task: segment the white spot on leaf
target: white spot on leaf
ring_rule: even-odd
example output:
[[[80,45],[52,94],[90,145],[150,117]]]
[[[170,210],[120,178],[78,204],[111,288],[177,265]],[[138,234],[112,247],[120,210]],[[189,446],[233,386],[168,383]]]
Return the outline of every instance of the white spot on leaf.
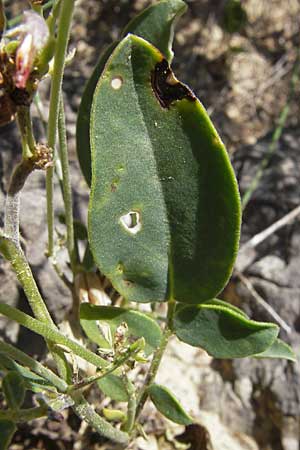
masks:
[[[111,86],[114,90],[118,90],[122,87],[123,81],[122,77],[118,76],[117,76],[113,78],[112,78],[111,82]]]
[[[127,231],[132,234],[136,234],[141,230],[142,226],[140,217],[140,213],[136,211],[130,211],[130,212],[120,217],[120,221],[122,225],[126,230]]]

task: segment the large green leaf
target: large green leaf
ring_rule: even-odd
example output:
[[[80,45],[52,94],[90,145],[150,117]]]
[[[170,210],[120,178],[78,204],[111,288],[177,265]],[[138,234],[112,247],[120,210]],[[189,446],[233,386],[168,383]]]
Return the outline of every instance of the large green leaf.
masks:
[[[171,297],[181,302],[198,303],[214,297],[223,287],[231,273],[238,246],[240,223],[240,200],[236,181],[226,150],[200,102],[188,88],[177,81],[160,52],[144,40],[129,34],[117,47],[109,60],[96,88],[91,119],[91,134],[93,177],[89,211],[89,238],[95,261],[101,270],[112,282],[115,288],[127,299],[140,302],[163,301]]]
[[[158,410],[166,417],[172,421],[179,424],[184,425],[188,425],[193,423],[193,419],[186,413],[182,406],[172,393],[165,387],[161,385],[156,384],[152,384],[147,390],[152,401]]]
[[[211,355],[217,358],[238,358],[255,355],[263,352],[269,348],[274,342],[278,334],[279,329],[275,324],[252,321],[231,309],[223,306],[202,304],[203,305],[181,307],[176,311],[174,321],[174,329],[175,333],[180,340],[190,345],[203,348]]]
[[[99,306],[83,303],[80,308],[80,320],[83,321],[102,321],[107,323],[111,326],[112,334],[113,335],[117,328],[122,322],[126,322],[129,334],[137,338],[144,337],[146,343],[145,350],[146,355],[150,354],[160,345],[162,333],[160,328],[154,320],[146,315],[138,311],[116,307],[108,306]]]
[[[15,433],[17,429],[15,424],[11,421],[3,419],[4,420],[0,420],[0,450],[7,450],[9,445],[10,444],[14,434]]]
[[[9,409],[10,408],[14,410],[18,410],[22,405],[24,401],[25,395],[25,385],[23,377],[16,371],[11,371],[6,374],[2,381],[2,389],[4,393]]]
[[[170,62],[173,55],[172,48],[174,22],[186,10],[186,4],[181,0],[163,0],[152,5],[144,10],[129,23],[122,33],[122,38],[128,33],[133,33],[149,41],[161,51]],[[116,42],[107,47],[101,55],[89,80],[88,81],[84,91],[79,109],[78,115],[76,135],[77,145],[77,153],[81,169],[88,185],[91,186],[91,168],[90,131],[90,117],[93,95],[99,78],[110,55],[118,43]]]

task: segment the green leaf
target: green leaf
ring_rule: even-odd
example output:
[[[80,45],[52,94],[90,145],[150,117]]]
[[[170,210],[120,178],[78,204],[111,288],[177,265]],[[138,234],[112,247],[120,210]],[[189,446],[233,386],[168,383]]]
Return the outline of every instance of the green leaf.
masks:
[[[6,420],[2,419],[4,420],[0,420],[0,438],[1,436],[0,443],[0,450],[7,450],[9,445],[10,444],[14,434],[17,430],[16,426],[13,421]]]
[[[160,344],[162,335],[159,325],[150,317],[138,311],[110,306],[99,306],[83,303],[80,308],[80,321],[93,321],[94,323],[98,320],[108,323],[111,327],[112,335],[114,334],[117,328],[122,322],[127,322],[129,334],[137,338],[144,337],[146,343],[145,350],[145,354],[148,355],[152,353]]]
[[[162,414],[170,420],[176,423],[183,425],[189,425],[193,423],[193,419],[187,414],[179,402],[174,396],[166,387],[156,384],[152,384],[148,389],[149,396],[156,407]]]
[[[286,359],[295,362],[297,361],[296,356],[294,352],[291,347],[280,339],[276,339],[271,346],[261,353],[253,356],[256,358],[270,358],[275,359],[273,358]]]
[[[55,387],[48,381],[36,374],[31,371],[26,367],[24,367],[14,361],[5,354],[0,353],[0,369],[3,371],[12,371],[18,372],[21,377],[23,378],[24,382],[24,387],[34,392],[39,392],[49,390],[56,391]]]
[[[109,57],[118,43],[113,43],[102,53],[94,70],[85,87],[79,108],[77,119],[76,132],[76,144],[77,154],[81,170],[89,187],[91,184],[91,158],[90,139],[89,135],[90,131],[90,115],[93,97],[94,92],[99,78]]]
[[[113,400],[120,402],[128,402],[128,393],[124,382],[121,377],[113,373],[112,373],[97,381],[98,386],[102,392]]]
[[[178,18],[186,9],[185,3],[181,0],[163,0],[152,5],[143,11],[129,23],[122,33],[122,38],[128,33],[133,33],[147,40],[157,47],[165,55],[168,60],[171,60],[173,56],[172,47],[174,23]],[[91,184],[91,166],[90,133],[90,118],[93,96],[98,80],[102,72],[109,57],[119,42],[115,42],[108,46],[101,55],[93,72],[85,88],[79,109],[78,115],[76,135],[77,145],[77,153],[81,170],[89,187]]]
[[[80,324],[82,327],[85,333],[90,340],[95,343],[101,348],[103,349],[107,349],[112,348],[110,344],[103,334],[99,326],[98,325],[96,320],[92,320],[80,319]]]
[[[24,401],[25,395],[25,385],[23,377],[19,373],[15,371],[11,371],[3,378],[2,385],[2,389],[4,393],[9,409],[10,408],[14,410],[18,410],[22,405]]]
[[[272,345],[278,334],[279,329],[275,324],[252,321],[228,308],[222,306],[201,304],[203,305],[182,307],[176,311],[174,321],[174,332],[181,341],[196,347],[201,347],[207,351],[211,356],[218,358],[238,358],[255,355],[263,352]]]
[[[89,209],[89,239],[96,264],[111,281],[116,290],[129,300],[140,302],[163,301],[171,297],[180,302],[197,303],[213,298],[225,285],[231,273],[238,246],[240,223],[240,201],[236,180],[225,148],[200,102],[186,86],[177,81],[159,51],[139,37],[128,35],[115,50],[108,62],[95,92],[91,122],[91,134],[93,177]]]

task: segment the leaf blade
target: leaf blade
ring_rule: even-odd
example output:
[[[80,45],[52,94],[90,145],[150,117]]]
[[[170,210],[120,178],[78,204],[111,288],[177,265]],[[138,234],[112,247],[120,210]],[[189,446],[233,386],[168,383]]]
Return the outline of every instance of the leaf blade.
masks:
[[[147,8],[138,15],[132,19],[122,32],[121,36],[123,37],[128,33],[133,33],[147,40],[160,49],[170,62],[173,56],[172,45],[174,30],[174,25],[178,18],[183,14],[186,9],[186,4],[181,0],[163,0],[152,5]],[[81,170],[89,187],[91,186],[91,165],[90,132],[90,116],[94,92],[99,78],[109,57],[119,42],[119,40],[109,45],[100,56],[94,70],[85,87],[79,108],[76,131],[77,154]]]
[[[282,359],[286,359],[294,362],[298,361],[295,354],[291,347],[280,339],[276,339],[272,345],[262,353],[254,355],[254,358],[262,359],[263,358],[269,358],[273,359],[275,358]]]
[[[176,423],[183,425],[189,425],[193,423],[193,419],[186,413],[182,406],[172,393],[164,386],[157,384],[151,384],[147,391],[152,401],[158,410],[166,417],[170,420]]]
[[[240,358],[257,354],[264,351],[273,344],[278,334],[279,328],[274,324],[252,321],[228,308],[222,306],[201,304],[197,306],[186,306],[181,308],[176,311],[174,321],[174,331],[178,338],[187,344],[205,349],[210,355],[216,358]]]
[[[4,377],[2,383],[2,387],[8,406],[13,410],[18,410],[22,405],[24,401],[25,395],[25,385],[24,380],[20,373],[16,371],[9,371]]]
[[[7,450],[15,432],[16,432],[17,428],[14,422],[8,420],[0,419],[0,437],[1,435],[0,444],[0,450]]]
[[[240,223],[240,200],[236,181],[225,148],[221,142],[202,105],[186,87],[173,79],[176,92],[169,85],[165,86],[161,78],[173,76],[167,67],[158,73],[157,85],[173,92],[175,99],[169,96],[159,100],[150,79],[163,61],[160,53],[150,44],[135,36],[128,35],[114,51],[98,84],[95,92],[91,124],[93,178],[89,209],[89,239],[96,264],[111,281],[114,287],[128,300],[140,302],[165,301],[171,297],[180,302],[198,303],[213,297],[223,288],[231,273],[238,246]],[[115,79],[122,80],[120,89],[114,89],[111,84]],[[130,221],[133,216],[139,227],[133,230],[134,222],[128,227],[125,221]],[[161,106],[166,99],[171,100],[169,105]],[[181,100],[175,96],[182,94]]]

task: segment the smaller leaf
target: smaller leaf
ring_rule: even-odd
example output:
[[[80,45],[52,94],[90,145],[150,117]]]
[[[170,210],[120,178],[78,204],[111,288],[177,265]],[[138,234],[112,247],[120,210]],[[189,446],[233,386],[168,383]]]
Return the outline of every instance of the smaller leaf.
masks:
[[[165,387],[161,385],[156,384],[152,384],[148,389],[149,396],[156,407],[162,414],[170,420],[176,423],[183,425],[188,425],[193,423],[193,419],[186,413],[182,406],[173,394]]]
[[[123,411],[114,409],[103,408],[103,410],[102,411],[105,418],[110,421],[124,422],[126,419],[126,415]]]
[[[294,352],[291,347],[280,339],[276,339],[274,343],[266,350],[259,354],[253,356],[256,358],[270,358],[275,359],[273,358],[286,359],[295,362],[297,361],[296,356]]]
[[[128,327],[129,334],[138,338],[143,337],[146,343],[145,354],[147,356],[153,352],[160,344],[162,334],[159,325],[150,317],[140,312],[133,310],[109,306],[99,306],[83,303],[80,308],[80,320],[91,321],[99,320],[110,324],[112,331],[112,335],[114,334],[118,326],[125,322]]]
[[[125,383],[123,382],[122,378],[114,373],[112,373],[97,381],[98,386],[102,392],[113,400],[120,402],[128,402],[128,393],[126,389]]]
[[[101,331],[101,330],[97,324],[97,321],[88,320],[82,319],[80,319],[80,324],[82,327],[88,338],[93,342],[97,344],[100,348],[107,349],[111,348],[111,346],[107,339],[106,339]]]
[[[0,450],[7,450],[9,445],[10,444],[14,434],[17,430],[16,426],[13,421],[6,420],[2,419],[4,420],[0,420],[0,438],[1,436],[0,443]]]
[[[2,388],[9,407],[14,410],[18,410],[22,405],[24,401],[25,395],[25,385],[23,377],[19,373],[15,371],[10,371],[3,379],[2,384]]]
[[[195,306],[190,306],[178,308],[175,314],[174,323],[174,331],[178,338],[187,344],[205,349],[210,355],[219,358],[240,358],[248,356],[252,356],[265,351],[271,346],[277,337],[279,329],[277,325],[270,323],[266,323],[253,321],[236,312],[232,308],[217,304],[202,304]]]
[[[43,391],[48,390],[56,391],[55,387],[47,380],[34,373],[27,368],[22,366],[14,361],[6,355],[0,352],[0,369],[6,372],[12,370],[18,372],[24,380],[25,385],[24,385],[26,389],[30,390],[35,393]]]

